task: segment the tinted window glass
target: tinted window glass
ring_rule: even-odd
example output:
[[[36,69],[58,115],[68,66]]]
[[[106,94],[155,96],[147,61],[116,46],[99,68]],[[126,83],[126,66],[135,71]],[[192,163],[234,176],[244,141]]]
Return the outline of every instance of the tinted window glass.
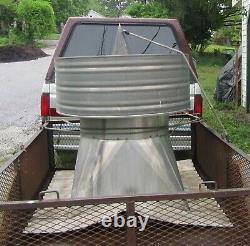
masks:
[[[118,25],[80,24],[75,27],[63,56],[87,56],[108,55],[112,54],[114,44]],[[122,25],[122,28],[134,33],[150,39],[150,40],[154,38],[154,41],[173,47],[178,48],[174,34],[171,28],[167,26],[139,25]],[[149,42],[143,40],[138,38],[131,35],[125,35],[125,38],[130,54],[168,54],[169,50],[165,48],[159,46],[152,43],[148,46]]]

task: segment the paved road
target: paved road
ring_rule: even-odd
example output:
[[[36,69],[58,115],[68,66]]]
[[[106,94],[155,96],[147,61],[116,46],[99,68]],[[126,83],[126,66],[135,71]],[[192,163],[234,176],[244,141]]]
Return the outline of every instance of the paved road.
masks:
[[[33,61],[10,63],[0,63],[0,161],[4,154],[12,152],[21,144],[23,144],[37,128],[39,120],[40,106],[40,98],[43,82],[51,59],[51,55],[47,57],[38,59]],[[53,49],[47,49],[44,51],[48,54],[53,54]]]
[[[36,120],[39,115],[39,109],[40,97],[42,86],[51,58],[51,56],[47,56],[49,57],[41,58],[36,60],[24,62],[6,63],[0,63],[0,90],[1,94],[0,99],[0,126],[24,126],[28,125]]]

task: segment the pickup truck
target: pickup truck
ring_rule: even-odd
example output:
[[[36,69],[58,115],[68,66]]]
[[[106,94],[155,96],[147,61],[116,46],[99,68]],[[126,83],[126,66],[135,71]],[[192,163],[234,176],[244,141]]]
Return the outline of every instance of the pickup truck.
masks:
[[[195,73],[196,69],[192,57],[191,52],[180,25],[177,20],[163,19],[154,19],[98,18],[73,17],[68,20],[61,35],[58,45],[56,49],[47,73],[41,96],[41,116],[44,122],[47,120],[54,121],[59,120],[63,117],[57,113],[56,104],[55,72],[54,61],[57,57],[94,56],[110,55],[113,49],[117,28],[120,23],[127,31],[136,33],[150,40],[158,42],[164,45],[168,45],[185,53]],[[185,118],[174,115],[170,120],[170,125],[169,130],[171,133],[171,139],[174,150],[180,154],[185,156],[190,154],[191,146],[191,131],[190,124],[184,124],[176,128],[175,125],[185,122]],[[126,39],[131,54],[168,54],[172,52],[165,48],[156,45],[147,41],[138,39],[132,36],[127,36]],[[202,99],[200,87],[190,76],[190,113],[200,117],[202,116]],[[63,149],[73,150],[77,150],[79,143],[79,134],[70,134],[64,133],[59,136],[55,136],[58,144],[54,147],[59,150]],[[73,128],[79,129],[79,125],[76,123],[67,126],[69,130]],[[67,118],[68,121],[75,120]],[[56,126],[60,128],[60,125]]]

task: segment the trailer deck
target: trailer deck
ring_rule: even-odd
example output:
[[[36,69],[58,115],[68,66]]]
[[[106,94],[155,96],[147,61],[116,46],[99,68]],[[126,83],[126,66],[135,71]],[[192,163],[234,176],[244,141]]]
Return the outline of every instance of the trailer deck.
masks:
[[[85,199],[70,199],[70,193],[73,176],[73,170],[62,170],[62,162],[59,169],[54,161],[52,140],[54,133],[45,126],[31,141],[28,145],[0,168],[0,245],[167,245],[250,245],[250,158],[230,144],[223,140],[205,125],[200,123],[193,123],[192,128],[192,146],[193,156],[192,161],[179,161],[179,168],[185,188],[184,192],[173,194],[157,194],[140,196],[118,197],[109,197]],[[114,222],[114,215],[123,216],[126,220],[130,216],[150,216],[144,231],[126,226],[121,228],[114,227],[104,228],[101,223],[102,217],[111,217]],[[44,200],[37,200],[41,191],[56,189],[60,194],[59,200],[52,194],[45,194]],[[211,189],[208,184],[199,190],[198,185],[203,181],[214,181],[219,189]],[[213,146],[208,155],[208,146]]]
[[[153,202],[147,202],[147,210],[145,210],[145,204],[138,204],[135,209],[135,212],[143,216],[148,216],[152,219],[176,224],[201,226],[224,227],[232,227],[233,225],[214,198],[210,198],[209,200],[203,203],[185,200],[176,205],[170,201],[162,201],[157,203]],[[81,209],[76,213],[65,207],[62,220],[62,213],[58,219],[58,214],[54,214],[52,208],[50,213],[47,209],[45,216],[43,211],[39,210],[35,212],[24,231],[24,233],[55,233],[81,229],[101,222],[103,216],[97,211],[101,211],[102,205],[99,205],[94,212],[92,207],[85,207]],[[56,171],[48,187],[47,191],[58,191],[61,199],[67,199],[71,198],[71,192],[74,175],[74,170],[62,170],[60,171]],[[191,159],[177,162],[183,183],[185,192],[199,192],[199,186],[203,181],[198,174]],[[125,204],[109,207],[109,216],[112,217],[126,210]],[[46,193],[43,200],[56,199],[55,193]],[[173,206],[180,217],[172,218],[171,213]],[[91,222],[82,218],[88,217],[89,214],[93,214]],[[46,225],[47,230],[36,225],[42,224]],[[210,215],[211,211],[216,218],[216,222]],[[167,212],[163,216],[160,212],[163,210]],[[57,227],[52,227],[57,219]],[[205,185],[202,189],[208,190]],[[72,227],[64,227],[68,224]],[[72,221],[73,219],[74,223],[68,223]],[[79,217],[79,213],[82,215]]]

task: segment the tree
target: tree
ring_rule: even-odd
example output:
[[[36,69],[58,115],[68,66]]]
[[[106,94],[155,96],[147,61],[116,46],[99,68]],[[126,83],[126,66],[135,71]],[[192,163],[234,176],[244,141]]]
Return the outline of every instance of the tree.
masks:
[[[55,22],[54,13],[52,7],[49,2],[41,0],[20,0],[22,1],[18,4],[17,13],[17,20],[21,23],[23,24],[22,31],[22,33],[26,41],[33,42],[36,40],[34,39],[40,39],[55,31]]]
[[[56,25],[59,29],[60,27],[61,23],[65,23],[67,21],[68,17],[73,16],[73,4],[72,0],[51,0],[52,5],[54,12],[56,21]]]
[[[14,0],[0,0],[0,23],[2,27],[2,28],[7,30],[14,21],[14,19],[16,16],[17,5]]]
[[[58,28],[59,29],[60,29],[61,23],[65,23],[69,17],[76,16],[84,15],[87,10],[88,4],[88,0],[51,0],[52,6],[55,14],[56,20],[56,24]]]
[[[73,1],[73,5],[74,7],[73,12],[74,12],[76,16],[81,16],[85,14],[88,8],[89,1],[87,0],[71,0]]]
[[[158,0],[158,2],[162,3],[165,7],[169,9],[171,16],[179,19],[189,42],[190,42],[193,49],[203,50],[206,44],[211,37],[214,32],[223,26],[230,23],[230,18],[238,13],[241,10],[237,7],[231,7],[231,0],[194,0],[190,1],[186,0]]]
[[[102,14],[106,15],[104,16],[118,17],[122,15],[124,11],[131,3],[131,2],[135,2],[131,0],[98,0],[99,5],[102,6],[103,10]]]
[[[240,26],[226,26],[228,27],[223,27],[221,28],[213,34],[213,42],[217,43],[218,44],[226,45],[231,46],[231,45],[240,43],[241,37],[240,39],[241,34],[241,30]]]
[[[153,0],[89,0],[89,3],[88,8],[98,12],[99,13],[105,16],[118,17],[124,14],[128,14],[126,9],[130,6],[139,3],[144,4],[149,3]]]
[[[156,2],[152,2],[148,4],[147,4],[140,2],[136,2],[127,7],[126,12],[128,14],[133,17],[148,17],[161,18],[165,18],[169,16],[169,12],[167,8],[163,8],[162,4]]]

